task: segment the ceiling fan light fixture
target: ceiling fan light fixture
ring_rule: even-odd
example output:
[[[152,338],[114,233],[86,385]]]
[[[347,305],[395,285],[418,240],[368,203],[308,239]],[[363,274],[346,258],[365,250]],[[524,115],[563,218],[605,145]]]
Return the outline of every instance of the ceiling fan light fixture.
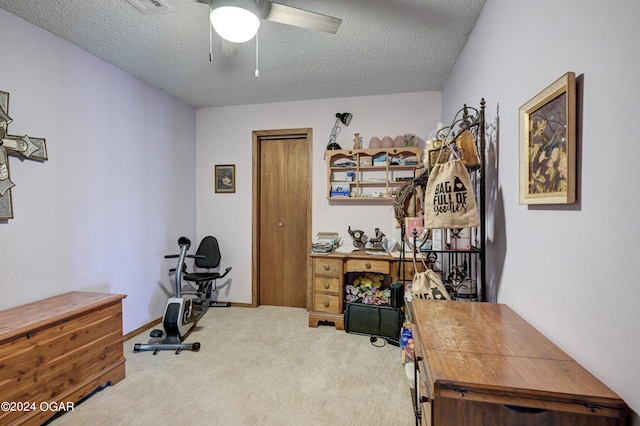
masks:
[[[251,0],[247,1],[239,1],[215,2],[212,10],[210,14],[210,21],[215,31],[223,38],[228,41],[236,43],[243,43],[252,39],[256,34],[260,26],[260,20],[256,3]]]

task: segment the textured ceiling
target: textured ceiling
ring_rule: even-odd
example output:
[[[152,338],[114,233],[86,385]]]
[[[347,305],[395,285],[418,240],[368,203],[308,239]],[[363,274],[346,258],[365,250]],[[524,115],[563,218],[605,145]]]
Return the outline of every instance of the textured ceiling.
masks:
[[[439,90],[445,82],[486,0],[279,0],[284,4],[340,18],[343,24],[335,35],[263,21],[259,34],[258,56],[260,77],[255,79],[256,57],[255,39],[237,46],[237,56],[223,56],[219,36],[213,36],[214,61],[209,62],[209,37],[208,6],[191,0],[162,0],[172,8],[166,13],[143,14],[125,0],[0,0],[0,7],[46,30],[195,107],[221,106]]]

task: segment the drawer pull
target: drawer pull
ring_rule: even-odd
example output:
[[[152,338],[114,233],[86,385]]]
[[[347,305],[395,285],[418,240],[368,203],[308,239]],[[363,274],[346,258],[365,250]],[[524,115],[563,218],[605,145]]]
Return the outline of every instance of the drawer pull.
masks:
[[[325,300],[324,303],[323,302],[325,308],[328,308],[330,306],[330,302],[327,300]]]
[[[462,399],[463,398],[468,394],[470,393],[470,391],[466,389],[456,389],[456,391],[459,395]]]
[[[547,411],[546,409],[535,408],[531,407],[526,407],[510,405],[504,404],[503,406],[509,410],[514,411],[520,413],[527,413],[534,414],[541,413]]]
[[[326,263],[323,267],[323,268],[325,271],[329,271],[330,270],[330,266],[327,264]]]
[[[596,412],[596,410],[600,410],[604,407],[598,405],[585,403],[584,406],[589,409],[590,409],[591,412]]]
[[[365,268],[367,269],[371,269],[371,265],[368,261],[366,264],[365,262]]]
[[[330,284],[327,282],[325,282],[323,286],[325,289],[329,289],[330,288]]]

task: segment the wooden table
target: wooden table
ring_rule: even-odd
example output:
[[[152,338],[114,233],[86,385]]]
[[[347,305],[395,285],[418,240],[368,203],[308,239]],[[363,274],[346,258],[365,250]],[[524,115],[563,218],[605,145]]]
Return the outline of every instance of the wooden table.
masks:
[[[627,425],[629,420],[629,408],[618,396],[507,306],[498,304],[427,300],[413,300],[411,306],[413,317],[413,331],[419,376],[417,404],[423,425],[463,425],[574,426]]]
[[[0,312],[0,402],[12,404],[5,407],[0,412],[0,425],[39,425],[56,414],[61,407],[68,408],[100,387],[116,383],[125,378],[125,359],[123,355],[122,314],[122,300],[126,295],[83,292],[71,292],[6,310]]]

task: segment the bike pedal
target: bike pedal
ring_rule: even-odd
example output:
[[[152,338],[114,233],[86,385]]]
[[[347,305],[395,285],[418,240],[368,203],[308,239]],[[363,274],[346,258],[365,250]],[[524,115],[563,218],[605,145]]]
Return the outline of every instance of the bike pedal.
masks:
[[[155,329],[150,332],[150,337],[155,338],[159,338],[163,336],[163,331],[158,329]]]

